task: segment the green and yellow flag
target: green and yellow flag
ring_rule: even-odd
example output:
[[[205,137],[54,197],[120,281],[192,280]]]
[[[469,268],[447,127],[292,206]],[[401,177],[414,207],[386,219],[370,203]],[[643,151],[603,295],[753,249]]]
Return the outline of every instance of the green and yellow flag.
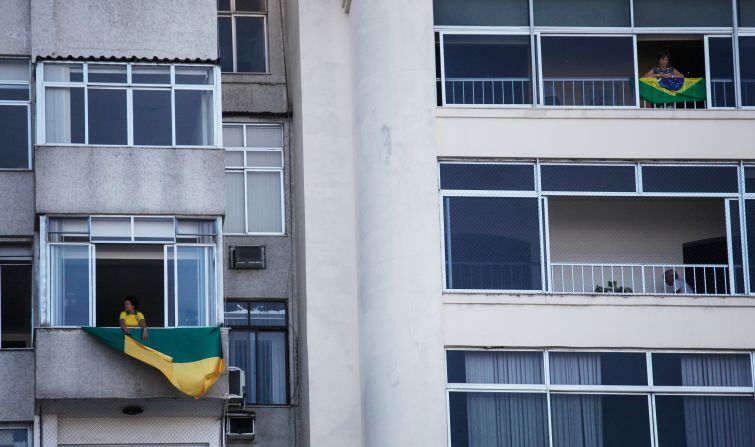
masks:
[[[217,380],[225,368],[219,327],[175,328],[150,328],[148,341],[141,341],[141,328],[131,328],[131,335],[124,334],[120,328],[83,327],[84,330],[102,342],[117,350],[152,366],[162,372],[175,387],[184,393],[196,398],[202,397]]]
[[[667,89],[660,85],[661,79],[652,77],[642,77],[639,84],[641,100],[642,99],[654,104],[664,104],[680,102],[702,101],[706,100],[706,90],[704,78],[684,78],[682,87],[675,91]]]

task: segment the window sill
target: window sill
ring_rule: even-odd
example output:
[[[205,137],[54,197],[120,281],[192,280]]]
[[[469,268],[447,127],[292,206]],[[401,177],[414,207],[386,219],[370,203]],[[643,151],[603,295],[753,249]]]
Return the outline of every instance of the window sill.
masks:
[[[528,293],[468,292],[444,291],[443,296],[443,305],[462,305],[466,304],[481,305],[544,305],[567,306],[652,306],[693,307],[737,307],[750,308],[755,307],[755,297],[741,295],[729,296],[686,296],[614,295],[608,296],[596,294],[575,295],[557,294]]]
[[[112,148],[117,149],[187,149],[210,150],[224,150],[224,148],[219,146],[153,146],[119,145],[85,144],[52,143],[42,143],[40,144],[36,144],[35,147],[66,148],[97,148],[108,149]]]
[[[436,106],[435,118],[517,118],[550,119],[662,119],[667,118],[697,120],[714,119],[743,120],[755,120],[755,108],[731,110],[715,110],[711,109],[701,110],[671,110],[624,108],[598,108],[536,107],[495,107],[473,106]]]

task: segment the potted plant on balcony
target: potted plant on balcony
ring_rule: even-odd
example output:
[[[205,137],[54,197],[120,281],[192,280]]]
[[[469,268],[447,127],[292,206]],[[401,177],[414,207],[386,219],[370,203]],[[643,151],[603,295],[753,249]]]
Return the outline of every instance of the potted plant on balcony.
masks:
[[[595,286],[595,293],[606,293],[625,294],[629,294],[633,293],[632,288],[620,286],[617,281],[608,281],[606,288],[599,285]]]

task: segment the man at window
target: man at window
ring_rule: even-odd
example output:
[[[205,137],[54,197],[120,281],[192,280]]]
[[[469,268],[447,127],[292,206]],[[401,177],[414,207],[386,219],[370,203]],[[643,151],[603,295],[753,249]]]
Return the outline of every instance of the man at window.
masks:
[[[679,294],[688,294],[693,293],[692,287],[687,284],[684,280],[680,279],[678,273],[672,269],[667,269],[664,274],[664,281],[666,285],[666,291],[670,293]]]
[[[119,319],[120,326],[125,334],[130,334],[130,328],[142,327],[142,333],[141,337],[143,341],[148,340],[148,333],[146,321],[143,313],[138,310],[139,304],[136,298],[132,296],[129,296],[123,299],[123,307],[124,309],[121,313]]]

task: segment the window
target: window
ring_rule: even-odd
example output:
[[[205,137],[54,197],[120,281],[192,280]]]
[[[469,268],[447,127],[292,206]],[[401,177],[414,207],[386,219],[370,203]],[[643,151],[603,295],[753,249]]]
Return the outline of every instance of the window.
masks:
[[[635,173],[636,167],[632,165],[583,165],[569,164],[555,165],[542,164],[541,169],[541,183],[543,191],[581,191],[586,192],[590,191],[597,192],[635,192],[637,187]]]
[[[683,0],[675,4],[676,8],[668,8],[668,4],[659,0],[634,0],[635,26],[642,27],[732,27],[732,3],[728,0]]]
[[[49,275],[50,319],[53,326],[82,326],[87,325],[116,326],[122,298],[131,295],[140,300],[140,309],[144,312],[150,326],[160,327],[193,326],[206,326],[215,324],[218,289],[218,268],[216,264],[217,233],[215,220],[188,219],[152,216],[94,216],[87,218],[46,218],[46,239]]]
[[[0,169],[29,169],[31,165],[30,110],[30,67],[28,59],[8,59],[0,58],[0,136]]]
[[[280,235],[285,233],[284,193],[283,184],[284,178],[283,127],[279,125],[228,124],[223,127],[226,150],[226,214],[224,226],[224,232],[228,234],[261,234]]]
[[[262,404],[283,405],[288,403],[287,340],[287,312],[285,303],[273,301],[254,301],[228,300],[225,305],[225,323],[232,328],[229,335],[230,364],[244,370],[246,381],[246,403],[251,404]]]
[[[267,11],[266,0],[218,0],[218,41],[222,72],[267,73],[267,31],[266,27]]]
[[[441,189],[453,190],[457,189],[474,190],[497,190],[530,191],[535,191],[535,173],[533,164],[483,164],[479,163],[469,164],[442,163],[440,167]]]
[[[740,69],[742,106],[752,107],[755,106],[755,35],[750,36],[740,36],[739,41]]]
[[[538,26],[563,26],[586,27],[627,27],[631,25],[630,12],[630,5],[629,0],[533,0],[534,24]]]
[[[32,444],[31,439],[31,430],[27,428],[0,427],[0,447],[31,447]]]
[[[32,316],[31,312],[32,294],[32,279],[31,250],[29,246],[4,244],[0,246],[0,349],[13,348],[31,348],[31,328]],[[0,440],[3,435],[0,431]]]
[[[570,447],[600,446],[629,447],[662,445],[719,447],[750,446],[755,435],[755,406],[751,370],[751,354],[644,352],[447,350],[448,396],[451,446],[500,445]],[[663,376],[672,376],[678,380],[669,385],[657,380]],[[648,382],[648,371],[657,381]]]
[[[474,0],[462,2],[455,0],[434,0],[434,17],[436,25],[457,26],[529,26],[528,0]]]
[[[39,63],[41,79],[40,103],[38,118],[41,126],[38,138],[41,143],[62,145],[81,144],[105,146],[216,146],[215,125],[219,120],[215,117],[220,113],[215,104],[219,89],[214,66],[151,65],[147,64],[59,63]]]
[[[738,170],[736,166],[679,166],[643,165],[642,173],[643,190],[647,192],[665,192],[669,193],[682,192],[717,193],[735,193],[739,190],[737,174]]]

